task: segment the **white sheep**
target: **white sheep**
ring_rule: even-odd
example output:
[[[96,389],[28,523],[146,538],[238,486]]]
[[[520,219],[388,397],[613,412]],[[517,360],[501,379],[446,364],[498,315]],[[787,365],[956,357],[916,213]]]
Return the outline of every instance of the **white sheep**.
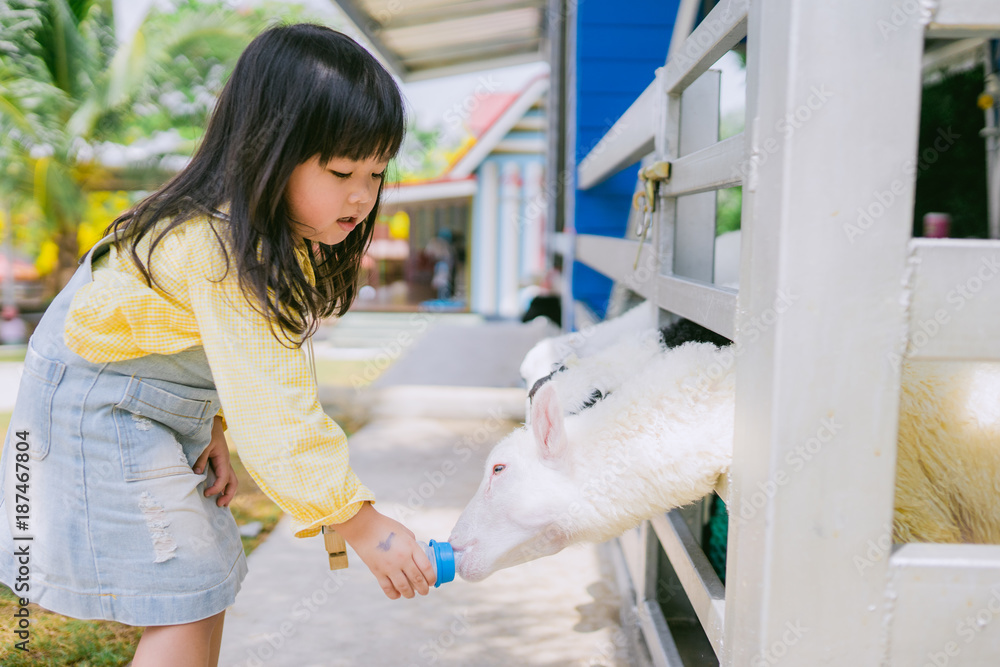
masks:
[[[604,321],[580,331],[544,339],[538,342],[525,356],[520,367],[520,373],[529,389],[540,379],[550,374],[561,366],[572,355],[580,358],[592,356],[614,344],[622,336],[639,331],[643,331],[655,326],[654,316],[647,303],[641,303],[619,317]]]
[[[556,370],[570,356],[586,357],[606,348],[630,332],[641,331],[656,326],[657,315],[648,302],[642,302],[618,317],[603,321],[575,332],[543,339],[532,348],[525,357],[520,367],[520,373],[529,389],[541,378]],[[714,283],[718,285],[738,289],[739,283],[739,266],[741,242],[741,230],[735,230],[716,237],[714,255]]]
[[[648,364],[663,353],[660,331],[655,329],[624,334],[619,342],[582,359],[575,352],[565,359],[557,371],[545,378],[551,379],[556,373],[561,381],[553,383],[556,388],[558,399],[565,415],[577,414],[619,387],[624,379],[638,375]],[[536,383],[528,396],[533,398]]]
[[[574,542],[607,540],[660,513],[694,502],[708,494],[731,463],[735,389],[731,370],[712,381],[705,369],[728,367],[722,360],[723,350],[707,343],[690,343],[648,357],[649,335],[625,339],[596,357],[594,373],[583,358],[536,389],[528,425],[512,432],[491,451],[480,487],[455,526],[449,541],[463,553],[459,574],[473,582],[501,569],[556,552]],[[895,537],[899,541],[923,541],[1000,543],[1000,365],[923,362],[903,365],[896,491]],[[575,401],[590,394],[592,377],[599,377],[605,397],[579,414],[565,414],[560,395]],[[637,348],[644,361],[639,372],[627,360]],[[621,373],[610,371],[615,356],[623,361]]]
[[[557,552],[574,541],[600,541],[613,537],[655,514],[697,500],[710,492],[718,475],[728,468],[732,449],[734,385],[731,371],[716,380],[706,380],[703,370],[720,358],[721,350],[710,344],[689,343],[650,358],[633,377],[614,380],[609,394],[592,407],[574,415],[565,416],[558,397],[561,374],[539,388],[532,401],[530,425],[515,430],[494,447],[487,460],[486,473],[475,496],[461,516],[449,541],[463,553],[459,573],[470,582],[481,579],[494,571]],[[619,354],[635,341],[627,340],[613,347]]]
[[[896,470],[894,537],[897,542],[923,542],[1000,544],[1000,363],[916,362],[902,365],[902,384]]]

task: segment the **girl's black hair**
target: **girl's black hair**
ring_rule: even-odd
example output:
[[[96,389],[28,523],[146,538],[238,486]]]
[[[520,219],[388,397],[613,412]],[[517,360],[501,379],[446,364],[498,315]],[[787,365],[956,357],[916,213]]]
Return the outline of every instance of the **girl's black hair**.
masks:
[[[344,315],[357,295],[361,259],[371,241],[382,192],[381,183],[370,215],[336,246],[304,240],[316,279],[313,287],[298,263],[284,192],[294,167],[318,155],[322,164],[335,157],[359,160],[374,158],[389,160],[397,154],[403,139],[405,121],[400,91],[389,73],[361,46],[341,33],[319,25],[297,24],[273,27],[258,35],[244,50],[221,93],[201,145],[187,167],[157,191],[112,222],[104,233],[114,232],[116,246],[130,240],[132,259],[152,287],[151,274],[137,256],[138,241],[161,219],[172,218],[150,244],[147,263],[156,245],[169,230],[202,213],[227,218],[218,209],[229,202],[228,224],[223,227],[234,256],[230,257],[223,239],[215,232],[226,258],[227,274],[233,259],[243,293],[254,308],[282,330],[284,337],[296,348],[316,329],[320,318]]]

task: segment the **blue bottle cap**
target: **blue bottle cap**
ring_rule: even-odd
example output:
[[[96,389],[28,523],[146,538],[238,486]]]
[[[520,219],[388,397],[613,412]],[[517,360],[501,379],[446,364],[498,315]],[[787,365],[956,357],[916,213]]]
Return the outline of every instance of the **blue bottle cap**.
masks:
[[[443,583],[447,583],[453,581],[455,577],[455,561],[453,549],[449,542],[438,542],[431,539],[428,543],[434,552],[437,576],[434,586],[438,587]]]

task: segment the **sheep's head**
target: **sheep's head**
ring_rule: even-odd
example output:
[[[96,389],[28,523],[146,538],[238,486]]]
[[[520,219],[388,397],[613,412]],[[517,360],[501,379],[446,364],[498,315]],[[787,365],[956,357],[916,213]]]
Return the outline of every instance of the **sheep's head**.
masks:
[[[496,445],[487,458],[483,479],[475,495],[459,518],[449,540],[456,549],[462,552],[458,573],[468,581],[480,581],[495,571],[558,552],[570,543],[572,532],[572,515],[568,510],[580,496],[578,486],[574,481],[565,423],[553,383],[545,383],[537,392],[532,403],[529,426],[518,428]]]
[[[519,369],[520,374],[529,389],[541,378],[548,375],[561,364],[563,357],[552,338],[547,338],[538,342],[525,356]]]

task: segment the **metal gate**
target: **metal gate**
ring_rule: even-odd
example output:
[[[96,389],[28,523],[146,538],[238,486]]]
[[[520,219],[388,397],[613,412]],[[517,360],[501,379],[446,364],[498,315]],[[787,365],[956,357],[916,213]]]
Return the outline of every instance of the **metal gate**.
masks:
[[[1000,241],[911,238],[924,38],[1000,37],[1000,3],[995,0],[722,0],[695,29],[675,33],[670,55],[647,89],[576,169],[576,187],[586,189],[642,157],[654,203],[646,242],[565,232],[554,239],[568,272],[574,258],[631,287],[664,312],[684,316],[733,339],[737,382],[735,457],[728,482],[719,488],[730,514],[726,587],[714,573],[689,526],[698,524],[697,509],[660,516],[618,541],[620,562],[632,585],[623,618],[632,618],[654,664],[791,665],[1000,665],[1000,546],[891,543],[901,359],[1000,360]],[[712,285],[716,188],[743,185],[740,290]],[[746,132],[718,142],[718,75],[707,68],[746,36],[747,40]],[[684,2],[677,24],[691,24],[697,3]],[[636,229],[641,213],[632,212],[628,229]]]

